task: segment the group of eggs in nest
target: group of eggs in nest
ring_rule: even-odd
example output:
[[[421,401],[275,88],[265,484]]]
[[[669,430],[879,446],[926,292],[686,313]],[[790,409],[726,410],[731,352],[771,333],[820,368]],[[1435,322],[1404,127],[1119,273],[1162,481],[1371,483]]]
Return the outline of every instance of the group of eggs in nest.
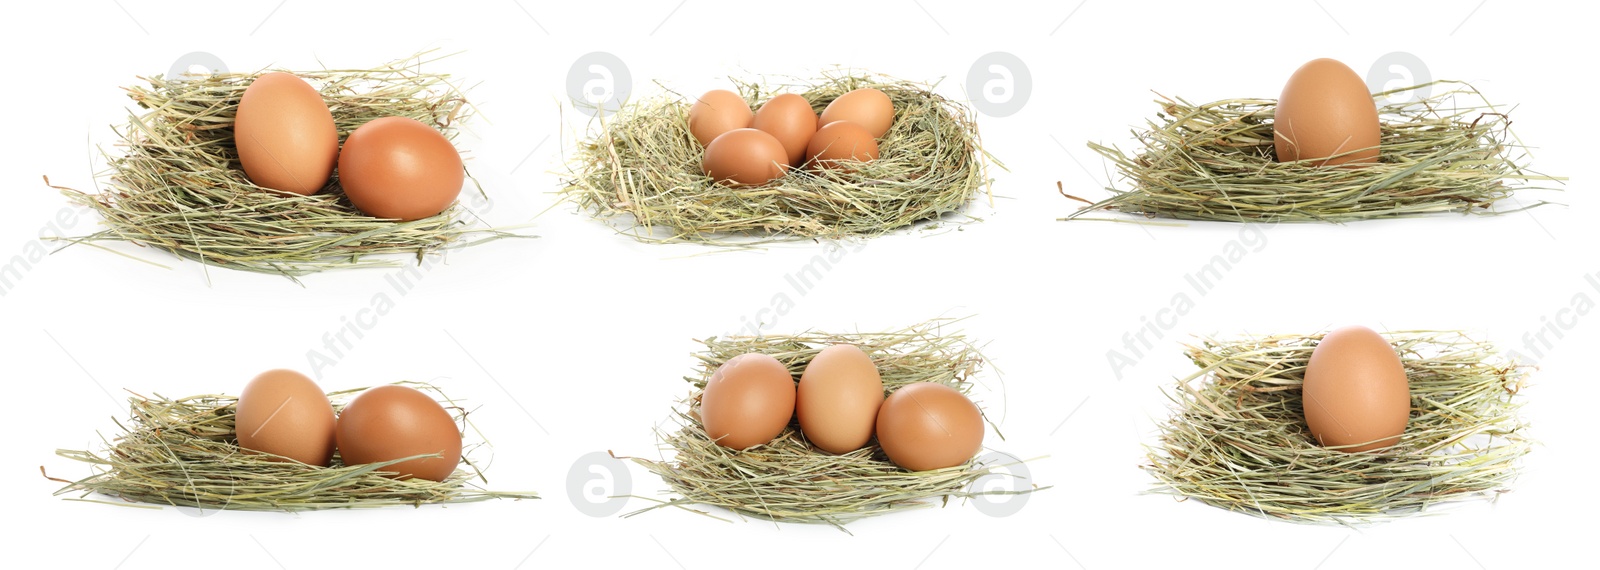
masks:
[[[253,184],[280,192],[306,196],[322,191],[337,170],[339,183],[353,206],[373,217],[409,221],[435,216],[455,202],[464,183],[464,168],[459,154],[451,142],[436,129],[406,117],[384,117],[367,122],[351,132],[340,149],[339,134],[330,111],[319,92],[302,79],[290,73],[276,72],[261,75],[247,87],[239,102],[234,125],[234,141],[241,167]]]
[[[385,385],[368,388],[345,405],[336,416],[329,399],[314,381],[295,371],[278,369],[263,373],[247,384],[236,402],[235,431],[239,447],[314,466],[329,466],[336,448],[344,465],[381,463],[411,458],[379,469],[398,477],[445,481],[455,470],[462,454],[462,437],[453,417],[438,402],[421,391],[402,385]]]
[[[752,352],[730,358],[714,372],[701,393],[697,413],[707,436],[728,449],[743,450],[773,441],[796,419],[806,440],[819,451],[842,455],[863,448],[875,436],[887,458],[900,467],[915,472],[965,465],[981,448],[984,432],[981,411],[963,393],[947,385],[930,382],[910,383],[885,396],[881,375],[870,357],[856,345],[842,344],[824,348],[808,363],[797,383],[786,366],[772,356]]]
[[[789,169],[810,165],[815,168],[847,168],[848,161],[867,162],[879,158],[878,140],[888,132],[893,122],[895,110],[889,96],[877,88],[860,88],[839,96],[818,114],[804,97],[794,94],[783,94],[773,97],[754,112],[742,96],[727,90],[713,90],[702,95],[691,107],[688,114],[689,132],[705,148],[702,163],[703,172],[720,182],[732,185],[759,185],[782,177]]]

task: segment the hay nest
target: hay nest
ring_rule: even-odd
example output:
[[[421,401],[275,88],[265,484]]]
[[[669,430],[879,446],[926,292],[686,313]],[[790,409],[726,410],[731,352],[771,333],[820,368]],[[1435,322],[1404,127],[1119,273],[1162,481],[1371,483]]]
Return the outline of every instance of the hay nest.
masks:
[[[1344,222],[1380,218],[1409,217],[1450,212],[1489,215],[1509,213],[1546,204],[1542,201],[1524,205],[1514,199],[1513,191],[1536,188],[1529,183],[1565,180],[1529,171],[1526,150],[1512,135],[1508,116],[1467,83],[1439,81],[1373,95],[1383,102],[1390,96],[1438,86],[1452,86],[1452,90],[1403,103],[1380,104],[1381,131],[1379,163],[1350,168],[1317,166],[1317,160],[1278,162],[1274,152],[1273,123],[1276,99],[1235,99],[1195,105],[1181,99],[1161,97],[1158,118],[1135,132],[1139,149],[1129,154],[1116,147],[1090,143],[1089,147],[1112,164],[1130,189],[1106,188],[1113,195],[1097,202],[1062,193],[1087,205],[1063,219],[1108,219],[1084,217],[1094,211],[1117,211],[1152,218],[1239,222]],[[1495,207],[1508,198],[1516,205],[1509,209]]]
[[[848,74],[826,77],[809,86],[769,88],[757,83],[739,83],[737,88],[754,110],[775,95],[793,91],[808,100],[818,113],[840,95],[859,88],[876,88],[888,94],[895,108],[894,124],[880,140],[880,158],[848,169],[795,168],[779,179],[756,187],[731,187],[717,183],[701,171],[703,148],[689,132],[687,117],[692,101],[673,93],[626,105],[616,116],[599,119],[598,133],[581,144],[570,164],[563,197],[596,217],[614,222],[620,231],[645,242],[693,242],[722,245],[740,245],[785,240],[872,237],[958,213],[981,192],[988,191],[986,164],[993,160],[982,149],[970,109],[934,93],[931,86],[878,76]]]
[[[1507,490],[1532,442],[1524,435],[1527,425],[1518,415],[1518,392],[1524,385],[1528,368],[1497,358],[1492,346],[1452,332],[1400,332],[1384,334],[1401,358],[1410,385],[1412,412],[1406,429],[1397,445],[1364,453],[1323,449],[1309,434],[1300,402],[1303,371],[1322,334],[1269,336],[1227,340],[1205,339],[1187,350],[1199,371],[1182,380],[1171,393],[1173,416],[1160,426],[1159,444],[1149,448],[1146,470],[1158,480],[1155,492],[1190,498],[1224,509],[1292,522],[1351,524],[1417,514],[1437,504],[1494,497]]]

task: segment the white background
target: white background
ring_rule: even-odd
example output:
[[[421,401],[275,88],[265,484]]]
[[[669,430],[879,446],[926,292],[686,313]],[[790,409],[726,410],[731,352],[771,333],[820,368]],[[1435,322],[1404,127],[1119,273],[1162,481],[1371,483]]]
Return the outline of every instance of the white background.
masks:
[[[197,50],[219,55],[232,69],[370,66],[430,47],[463,52],[433,67],[471,84],[482,115],[458,142],[495,202],[480,212],[492,224],[530,224],[539,237],[453,253],[405,296],[388,289],[389,270],[338,272],[292,281],[212,269],[132,246],[118,249],[171,267],[163,269],[83,246],[66,249],[31,267],[0,299],[11,406],[0,417],[13,445],[0,476],[9,492],[10,558],[25,566],[154,568],[206,563],[249,568],[464,565],[489,568],[551,566],[952,568],[1029,562],[1059,567],[1537,567],[1578,559],[1593,508],[1592,351],[1600,323],[1561,312],[1577,294],[1600,298],[1583,276],[1598,273],[1590,180],[1593,10],[1550,2],[1152,3],[866,2],[436,3],[196,2],[167,4],[128,1],[12,6],[0,26],[8,61],[0,261],[25,253],[60,212],[73,236],[96,228],[40,180],[90,189],[94,146],[115,152],[110,125],[124,121],[129,103],[119,90]],[[636,96],[727,87],[726,76],[809,75],[837,64],[941,83],[940,92],[964,99],[967,70],[981,54],[1005,50],[1024,60],[1033,78],[1028,104],[1012,117],[979,119],[985,144],[1010,170],[995,172],[994,201],[973,206],[981,221],[953,231],[903,233],[855,245],[811,293],[796,296],[783,281],[824,250],[811,242],[709,256],[706,247],[641,245],[588,218],[554,202],[565,152],[588,125],[568,104],[564,82],[571,62],[592,50],[613,53],[629,66]],[[977,391],[1008,436],[988,446],[1028,458],[1038,483],[1051,486],[1009,517],[989,517],[969,505],[882,517],[850,526],[853,536],[823,527],[720,521],[672,510],[626,519],[585,516],[568,497],[568,470],[587,452],[654,455],[653,427],[684,392],[695,338],[731,331],[752,320],[781,292],[795,298],[792,312],[766,315],[766,331],[887,329],[939,316],[972,316],[961,328],[983,341],[998,368]],[[1525,407],[1540,442],[1512,491],[1495,504],[1479,503],[1358,530],[1277,523],[1140,493],[1152,480],[1137,468],[1166,406],[1161,390],[1190,369],[1177,343],[1195,333],[1306,332],[1348,322],[1383,328],[1465,328],[1511,349],[1558,315],[1568,330],[1544,355]],[[1275,96],[1294,67],[1314,57],[1338,57],[1364,75],[1375,59],[1394,50],[1419,55],[1435,78],[1468,79],[1497,101],[1514,104],[1515,131],[1536,150],[1535,169],[1571,177],[1564,192],[1523,195],[1568,204],[1500,218],[1444,218],[1276,228],[1118,381],[1105,356],[1188,286],[1183,279],[1242,235],[1239,225],[1195,224],[1180,228],[1055,221],[1075,207],[1055,192],[1059,180],[1075,195],[1102,196],[1106,170],[1084,141],[1128,142],[1128,128],[1152,116],[1152,90],[1193,100]],[[328,390],[423,378],[480,405],[475,422],[492,440],[491,486],[541,492],[542,501],[289,515],[128,509],[62,501],[37,469],[74,479],[87,471],[53,451],[95,445],[123,414],[122,389],[167,395],[237,391],[252,375],[274,366],[307,369],[306,356],[383,291],[397,302],[320,381]],[[652,496],[664,487],[646,472],[630,470],[632,492]]]

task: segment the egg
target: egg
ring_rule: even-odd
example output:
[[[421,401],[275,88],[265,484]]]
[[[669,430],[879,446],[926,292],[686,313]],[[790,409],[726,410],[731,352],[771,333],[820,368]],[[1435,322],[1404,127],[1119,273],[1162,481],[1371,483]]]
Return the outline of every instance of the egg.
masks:
[[[1376,105],[1363,78],[1339,61],[1324,58],[1308,62],[1295,71],[1283,89],[1277,104],[1273,125],[1275,153],[1278,161],[1316,160],[1317,166],[1352,165],[1376,162],[1378,158],[1381,129]],[[1359,151],[1339,156],[1335,155],[1352,151]]]
[[[418,390],[402,385],[382,385],[365,390],[346,405],[338,416],[336,438],[341,458],[347,466],[386,462],[419,455],[436,454],[440,456],[412,459],[383,467],[379,471],[395,473],[399,478],[415,477],[443,482],[454,472],[462,457],[462,438],[458,427],[448,411],[432,398]]]
[[[876,141],[866,129],[852,122],[846,121],[836,121],[825,126],[816,133],[809,142],[807,150],[807,160],[820,167],[829,168],[839,168],[844,166],[845,162],[850,160],[865,162],[879,158],[879,148]]]
[[[742,96],[727,90],[713,90],[704,94],[691,106],[688,117],[690,132],[702,146],[708,145],[722,134],[737,129],[749,128],[753,120],[753,114],[747,102]]]
[[[874,139],[879,138],[888,132],[894,119],[894,107],[888,95],[878,89],[863,88],[851,91],[840,96],[827,105],[821,115],[820,120],[824,127],[837,121],[847,121],[855,123],[866,129]]]
[[[876,433],[880,446],[891,461],[907,470],[920,471],[954,467],[964,464],[980,451],[984,432],[981,412],[964,394],[946,385],[928,382],[908,384],[892,393],[883,402],[876,420]]]
[[[805,160],[808,144],[817,130],[818,115],[813,111],[809,102],[799,95],[791,94],[783,94],[770,99],[755,114],[750,127],[769,133],[782,144],[788,156],[788,164],[798,166]]]
[[[788,155],[781,143],[770,134],[753,128],[743,128],[726,132],[719,136],[706,147],[702,162],[703,172],[719,181],[735,185],[760,185],[783,176],[788,162]]]
[[[1406,373],[1398,355],[1390,343],[1377,333],[1365,327],[1351,326],[1328,332],[1316,345],[1306,367],[1302,391],[1302,406],[1309,430],[1320,444],[1350,452],[1375,450],[1396,444],[1409,419],[1411,401]]]
[[[704,429],[708,436],[724,447],[741,450],[770,442],[784,430],[795,413],[796,391],[795,382],[787,367],[772,356],[756,353],[746,353],[729,359],[715,371],[702,391],[698,413]]]
[[[278,369],[264,372],[247,383],[236,402],[235,429],[238,444],[241,448],[285,457],[308,465],[325,466],[329,464],[335,448],[335,415],[329,399],[313,380],[293,370]]]
[[[370,216],[408,221],[434,216],[448,208],[460,193],[464,179],[464,168],[459,153],[450,141],[437,130],[413,119],[401,117],[384,117],[365,123],[348,136],[338,160],[339,181],[345,193],[355,207]]]
[[[879,409],[884,400],[884,390],[880,374],[870,357],[856,345],[841,344],[827,347],[814,356],[804,369],[798,384],[795,412],[803,434],[816,447],[830,453],[841,454],[861,448],[869,441],[873,434]]]
[[[287,73],[275,72],[261,75],[246,88],[238,104],[233,127],[234,143],[242,169],[254,185],[303,196],[313,194],[325,187],[333,172],[339,151],[339,134],[330,111],[319,92],[297,76]]]

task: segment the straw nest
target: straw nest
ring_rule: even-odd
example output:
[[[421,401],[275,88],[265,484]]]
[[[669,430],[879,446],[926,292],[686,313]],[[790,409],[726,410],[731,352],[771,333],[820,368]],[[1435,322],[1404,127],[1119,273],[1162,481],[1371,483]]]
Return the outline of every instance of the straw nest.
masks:
[[[1525,384],[1527,367],[1499,359],[1488,343],[1471,340],[1459,333],[1425,331],[1384,334],[1400,355],[1409,381],[1413,409],[1403,436],[1395,446],[1367,452],[1344,452],[1322,448],[1310,436],[1302,413],[1300,389],[1307,360],[1323,335],[1282,335],[1225,340],[1205,339],[1186,351],[1200,371],[1180,381],[1169,395],[1174,403],[1172,418],[1160,426],[1159,444],[1149,448],[1147,471],[1158,480],[1155,492],[1193,499],[1228,510],[1291,522],[1347,524],[1369,522],[1420,513],[1437,504],[1475,499],[1492,499],[1507,491],[1532,443],[1525,435],[1527,425],[1518,415],[1518,392]]]
[[[815,238],[832,239],[876,236],[957,213],[989,186],[985,165],[993,159],[983,151],[971,111],[966,106],[933,93],[932,86],[873,75],[840,74],[825,77],[808,86],[769,87],[753,82],[735,82],[753,110],[775,95],[793,91],[808,100],[818,113],[840,95],[859,88],[877,88],[889,96],[896,110],[893,126],[880,140],[880,158],[845,169],[796,168],[778,180],[755,187],[728,187],[702,173],[703,148],[689,132],[687,116],[693,99],[671,94],[628,104],[614,116],[599,119],[598,133],[580,144],[571,163],[562,197],[634,238],[645,242],[690,242],[732,245]]]
[[[205,395],[174,399],[136,396],[130,398],[131,415],[126,422],[117,422],[122,434],[105,441],[103,451],[58,449],[56,455],[91,465],[95,473],[79,480],[49,479],[66,484],[54,494],[74,496],[70,500],[155,508],[162,505],[228,510],[291,511],[475,502],[493,499],[537,499],[536,493],[489,491],[477,485],[488,481],[468,457],[481,443],[464,450],[461,468],[443,482],[414,478],[401,481],[382,474],[385,466],[429,455],[404,458],[388,462],[348,466],[336,454],[330,467],[314,466],[263,453],[244,450],[237,445],[235,431],[235,396]],[[463,426],[469,425],[466,411],[429,383],[401,382],[434,395]],[[336,411],[364,388],[329,393]],[[97,495],[118,500],[96,499]]]
[[[333,268],[400,265],[404,261],[383,254],[418,257],[516,234],[472,224],[472,214],[459,203],[432,217],[406,222],[369,217],[355,209],[344,196],[336,178],[318,194],[303,196],[276,192],[250,183],[237,160],[232,127],[240,97],[261,72],[141,78],[147,84],[124,88],[142,112],[130,112],[128,125],[116,130],[121,154],[107,156],[109,173],[101,175],[106,185],[93,193],[56,186],[70,201],[99,213],[105,229],[68,241],[96,245],[100,242],[123,241],[151,247],[212,266],[295,277]],[[341,141],[357,127],[380,117],[403,116],[431,125],[453,141],[457,124],[471,116],[472,108],[447,75],[422,72],[421,67],[438,61],[425,53],[367,70],[290,71],[320,90],[334,118]]]
[[[772,442],[741,451],[718,446],[705,432],[697,416],[699,396],[711,374],[728,359],[749,352],[767,353],[787,365],[796,379],[816,354],[828,346],[843,343],[855,344],[871,356],[883,379],[886,394],[913,382],[937,382],[967,393],[985,359],[961,334],[939,334],[937,321],[893,332],[849,334],[810,333],[790,336],[712,338],[703,342],[706,348],[694,356],[701,362],[696,374],[685,378],[695,389],[685,403],[687,409],[674,412],[677,431],[658,430],[661,450],[673,456],[659,460],[629,458],[663,479],[676,497],[661,499],[642,497],[658,504],[625,515],[630,516],[666,507],[679,507],[718,518],[690,505],[726,508],[739,516],[777,521],[828,524],[841,529],[849,522],[876,515],[943,504],[954,498],[1023,494],[1044,489],[1029,481],[1012,478],[1008,489],[973,484],[988,477],[1019,477],[1004,469],[1016,463],[985,463],[975,459],[957,467],[917,472],[903,470],[889,461],[875,440],[860,450],[835,456],[812,448],[794,423]]]
[[[1439,81],[1373,95],[1381,102],[1393,95],[1446,86],[1447,91],[1407,102],[1380,104],[1381,135],[1379,163],[1350,168],[1316,166],[1316,160],[1277,162],[1274,149],[1273,121],[1276,99],[1235,99],[1195,105],[1181,99],[1161,97],[1158,118],[1135,132],[1139,149],[1132,153],[1094,143],[1087,145],[1107,160],[1131,189],[1106,188],[1113,195],[1095,203],[1069,194],[1067,198],[1089,204],[1064,219],[1106,219],[1084,217],[1087,213],[1110,210],[1156,218],[1242,222],[1343,222],[1380,218],[1408,217],[1449,212],[1493,215],[1525,210],[1547,202],[1522,203],[1514,198],[1513,191],[1539,188],[1528,184],[1565,180],[1528,171],[1526,148],[1511,134],[1509,117],[1466,82]],[[1496,207],[1499,201],[1513,200],[1513,208]]]

